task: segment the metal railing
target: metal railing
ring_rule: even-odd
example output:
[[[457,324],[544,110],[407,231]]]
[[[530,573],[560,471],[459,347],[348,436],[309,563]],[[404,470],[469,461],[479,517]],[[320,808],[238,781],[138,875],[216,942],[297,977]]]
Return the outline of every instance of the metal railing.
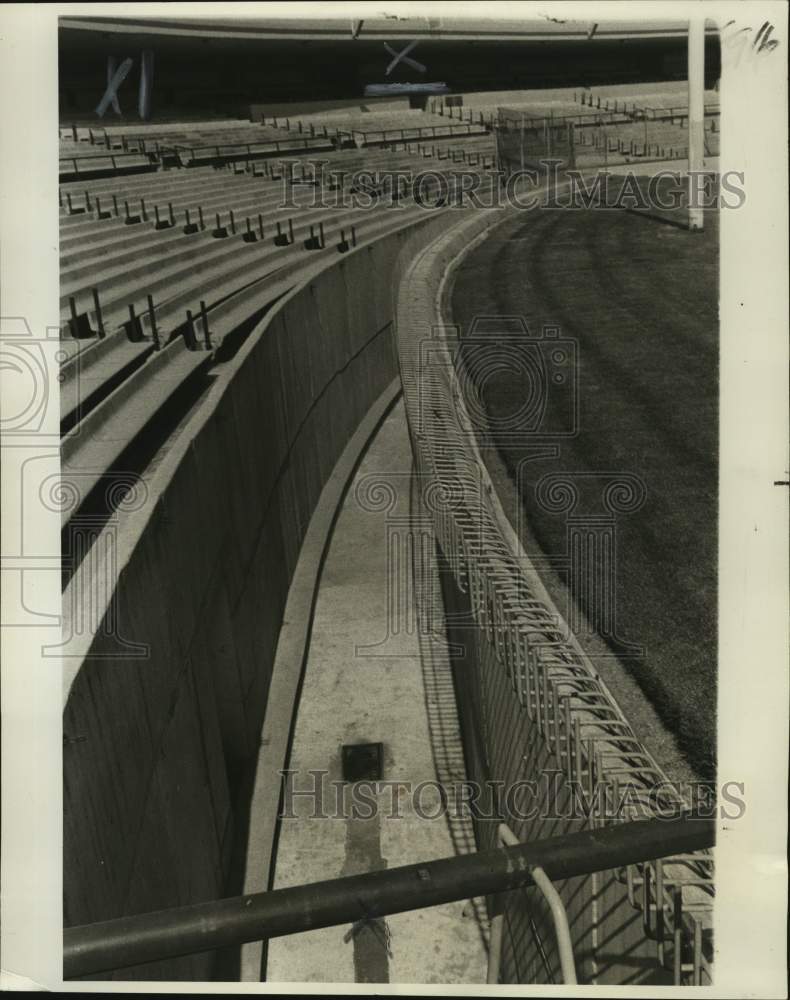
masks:
[[[408,270],[399,302],[398,343],[405,402],[418,481],[430,507],[437,547],[448,568],[441,573],[447,611],[451,642],[466,649],[465,692],[459,696],[459,711],[479,737],[480,748],[470,752],[470,779],[483,785],[492,780],[514,788],[525,777],[556,775],[533,816],[503,816],[521,840],[534,841],[557,833],[629,822],[688,804],[643,744],[550,599],[500,506],[477,447],[478,431],[467,412],[467,398],[475,389],[464,376],[457,329],[443,323],[440,304],[455,263],[498,218],[494,212],[470,215],[441,243],[426,249]],[[667,843],[660,862],[619,866],[619,871],[558,887],[568,908],[580,976],[587,981],[617,983],[633,975],[639,958],[639,976],[696,983],[711,978],[713,859],[709,853],[674,855]],[[506,982],[547,982],[529,936],[529,907],[512,902],[513,944],[503,959]],[[490,847],[494,836],[490,824],[477,823],[478,845]],[[560,963],[554,948],[548,960],[554,970]],[[550,918],[544,913],[543,928],[551,936]],[[479,414],[479,399],[468,403]],[[642,910],[641,925],[633,910]],[[630,954],[621,964],[618,953]]]
[[[714,820],[691,812],[666,819],[645,821],[526,844],[514,843],[502,848],[251,895],[228,898],[65,929],[63,975],[67,979],[107,972],[165,959],[342,924],[371,920],[388,915],[494,893],[502,893],[537,884],[545,891],[547,879],[563,879],[655,858],[669,851],[691,851],[714,844]]]
[[[551,880],[542,868],[536,866],[532,871],[533,880],[542,893],[550,908],[554,924],[564,984],[577,985],[577,979],[572,942],[566,908],[559,893]],[[494,915],[491,921],[489,956],[487,984],[499,984],[503,938],[504,914],[500,912]],[[503,846],[515,846],[521,843],[509,827],[503,823],[498,828],[498,841]]]

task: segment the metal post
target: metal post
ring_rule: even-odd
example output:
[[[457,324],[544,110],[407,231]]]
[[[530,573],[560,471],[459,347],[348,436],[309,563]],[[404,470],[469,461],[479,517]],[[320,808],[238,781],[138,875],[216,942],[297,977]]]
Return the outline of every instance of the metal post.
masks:
[[[187,318],[187,322],[184,334],[184,339],[188,350],[197,350],[197,340],[195,332],[193,318],[191,310],[187,309],[186,314]]]
[[[211,351],[212,347],[210,336],[208,317],[207,308],[205,300],[200,300],[200,309],[203,328],[205,349]]]
[[[701,172],[704,166],[704,89],[705,25],[704,18],[695,18],[689,21],[688,34],[688,143],[689,197],[688,220],[689,229],[693,231],[703,229],[704,222],[702,206],[699,202],[699,188],[695,180],[695,172]]]
[[[137,322],[133,302],[128,305],[130,321],[129,326],[129,339],[133,341],[136,340]]]
[[[156,350],[159,350],[161,347],[155,315],[155,311],[152,296],[148,293],[147,298],[148,308],[153,340]]]
[[[105,331],[99,298],[98,291],[95,287],[92,291],[97,324],[98,335],[101,339],[105,337]]]
[[[78,322],[77,318],[76,301],[72,295],[69,299],[69,303],[71,316],[70,325],[73,339],[78,339]]]

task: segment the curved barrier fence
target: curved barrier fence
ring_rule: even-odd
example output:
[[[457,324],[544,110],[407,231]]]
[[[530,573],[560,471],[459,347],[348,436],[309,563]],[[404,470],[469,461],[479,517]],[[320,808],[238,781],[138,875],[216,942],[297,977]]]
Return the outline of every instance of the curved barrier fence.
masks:
[[[481,459],[464,398],[470,389],[450,350],[456,331],[442,325],[441,297],[449,268],[503,213],[476,213],[420,252],[405,273],[398,300],[397,338],[404,395],[418,481],[434,526],[449,638],[456,650],[454,674],[469,777],[481,788],[489,789],[494,821],[482,809],[475,822],[479,850],[496,847],[502,821],[522,843],[657,816],[686,806],[641,743],[591,663],[557,613],[500,508]],[[711,853],[695,852],[565,880],[557,884],[568,916],[579,981],[600,984],[705,984],[711,981],[713,866]],[[490,900],[489,914],[503,916],[500,982],[561,983],[562,972],[549,906],[533,887]]]

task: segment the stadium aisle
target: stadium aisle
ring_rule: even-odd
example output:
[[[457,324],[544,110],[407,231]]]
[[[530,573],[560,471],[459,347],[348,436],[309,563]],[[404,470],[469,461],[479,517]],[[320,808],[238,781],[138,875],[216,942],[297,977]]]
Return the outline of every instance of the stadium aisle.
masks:
[[[290,761],[293,791],[310,793],[287,797],[281,826],[274,889],[450,856],[454,851],[450,828],[439,797],[419,640],[416,632],[409,547],[411,456],[402,403],[397,405],[379,430],[352,483],[338,519],[322,575]],[[486,977],[486,952],[473,905],[461,902],[277,939],[269,942],[267,981],[482,983]],[[343,745],[382,744],[381,784],[358,799],[359,816],[353,817],[349,783],[343,783]],[[409,788],[393,788],[395,782],[409,783]]]

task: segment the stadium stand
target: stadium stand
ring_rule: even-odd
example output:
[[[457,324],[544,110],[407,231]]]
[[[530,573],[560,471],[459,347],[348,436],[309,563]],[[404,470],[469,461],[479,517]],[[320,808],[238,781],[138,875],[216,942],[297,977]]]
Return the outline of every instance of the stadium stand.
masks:
[[[680,91],[629,90],[622,88],[553,92],[551,100],[534,93],[495,107],[487,105],[486,112],[497,125],[500,160],[511,169],[559,154],[567,165],[586,168],[648,161],[653,162],[684,159],[688,154],[688,109],[685,95]],[[718,93],[711,91],[706,94],[704,129],[705,133],[705,156],[716,158],[719,152],[719,116]]]
[[[141,174],[127,168],[125,157],[112,176],[61,184],[61,312],[64,361],[62,365],[61,424],[64,431],[64,469],[80,477],[86,498],[107,473],[134,435],[143,430],[177,390],[205,367],[210,354],[221,352],[225,341],[297,282],[315,259],[361,246],[426,215],[412,192],[374,191],[380,205],[349,208],[343,203],[353,194],[356,171],[404,171],[419,165],[420,146],[400,142],[363,153],[331,148],[318,162],[301,159],[271,159],[264,143],[236,143],[251,133],[272,139],[281,129],[225,122],[219,130],[213,122],[179,128],[171,124],[155,129],[155,139],[130,130],[100,136],[102,141],[151,155],[150,169]],[[166,148],[179,152],[181,168],[163,169],[162,162]],[[94,150],[100,140],[77,131],[76,145]],[[492,167],[492,158],[477,151],[463,163]],[[430,177],[421,195],[441,197],[436,179]],[[317,146],[298,139],[293,144],[299,152],[314,155]],[[450,152],[434,146],[437,161],[458,162]],[[201,149],[209,151],[212,166],[195,166]],[[81,504],[63,512],[64,524],[80,515]],[[62,148],[71,152],[75,132],[60,136]],[[403,113],[392,113],[392,121],[403,124]],[[401,139],[410,132],[394,129]]]
[[[66,725],[73,731],[106,727],[90,744],[71,747],[65,765],[69,819],[63,840],[74,869],[66,874],[66,923],[71,927],[165,907],[175,879],[183,903],[223,896],[234,835],[229,783],[217,762],[248,760],[257,749],[286,594],[312,512],[347,440],[389,383],[401,373],[416,463],[435,487],[463,484],[463,510],[434,512],[441,555],[448,565],[445,603],[475,618],[482,698],[465,693],[496,778],[518,780],[524,759],[544,769],[554,764],[586,788],[608,776],[635,788],[640,807],[662,774],[581,652],[558,633],[542,594],[524,586],[490,501],[472,487],[479,460],[452,422],[454,384],[449,376],[428,384],[428,425],[415,432],[426,412],[415,385],[420,336],[431,335],[440,271],[495,220],[463,214],[463,194],[443,182],[457,166],[479,174],[483,192],[500,183],[502,163],[561,150],[575,166],[651,157],[667,161],[682,154],[684,109],[672,95],[562,91],[474,97],[459,105],[431,99],[426,110],[337,108],[294,115],[261,111],[257,121],[203,121],[98,129],[63,125],[60,136],[62,463],[65,478],[79,486],[62,504],[65,600],[75,657],[66,688]],[[712,964],[710,855],[687,851],[561,882],[583,981],[627,983],[637,961],[639,982],[709,982]],[[509,896],[501,913],[507,922],[494,982],[553,982],[563,974],[548,907],[532,894]],[[134,881],[149,859],[109,836],[142,813],[146,843],[156,838],[159,803],[150,804],[131,751],[182,808],[156,853],[161,885]],[[165,635],[179,662],[157,651],[114,687],[99,672],[119,635]],[[134,477],[145,469],[156,502],[124,526],[117,564],[102,564],[107,534],[134,499]],[[95,615],[114,615],[122,631],[90,638],[76,628],[80,597],[104,583]],[[155,970],[131,969],[140,978],[205,978],[215,954],[164,959]],[[478,830],[481,847],[554,836],[558,828],[537,821],[506,831]],[[380,185],[375,174],[426,170],[432,174],[422,192]],[[177,561],[185,593],[166,581],[156,603],[151,601],[162,559]],[[170,742],[173,712],[193,755]],[[117,719],[124,728],[124,747],[107,735]],[[152,695],[141,679],[143,670],[158,671]],[[222,498],[205,495],[205,482],[222,482]],[[108,793],[120,772],[127,795]],[[472,760],[473,777],[483,779],[482,760]],[[221,671],[231,649],[235,675]],[[616,824],[635,818],[636,809],[617,816]],[[209,736],[184,734],[204,724]],[[562,834],[589,827],[567,822]],[[485,549],[482,569],[471,555]]]

